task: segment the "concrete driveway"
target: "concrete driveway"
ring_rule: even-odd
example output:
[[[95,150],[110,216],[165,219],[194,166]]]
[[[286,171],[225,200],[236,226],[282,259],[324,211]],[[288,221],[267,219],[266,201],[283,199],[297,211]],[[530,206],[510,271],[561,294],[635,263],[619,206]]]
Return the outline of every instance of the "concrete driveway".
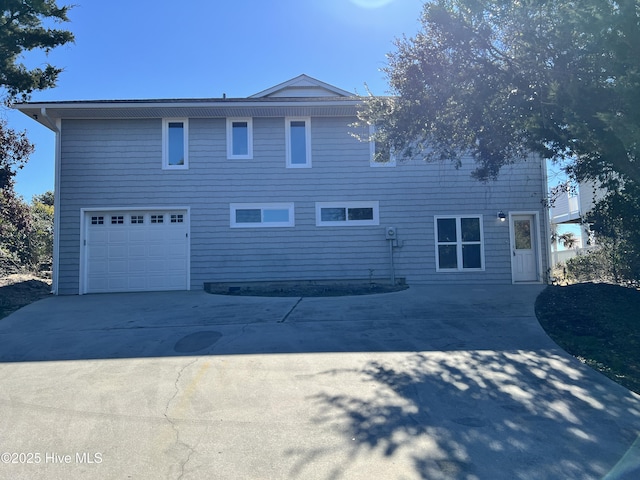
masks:
[[[218,296],[195,292],[97,295],[49,298],[26,307],[0,322],[0,478],[23,479],[401,479],[640,479],[640,398],[566,355],[543,333],[534,316],[533,305],[541,286],[424,287],[389,294],[330,298],[267,298]]]

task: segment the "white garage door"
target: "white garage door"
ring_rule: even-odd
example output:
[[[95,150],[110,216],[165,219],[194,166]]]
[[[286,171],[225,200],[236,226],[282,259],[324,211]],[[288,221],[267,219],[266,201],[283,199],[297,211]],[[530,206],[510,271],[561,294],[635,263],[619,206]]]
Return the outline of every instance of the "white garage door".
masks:
[[[176,290],[188,289],[188,221],[187,210],[168,211],[118,211],[90,212],[86,214],[85,286],[84,293]]]

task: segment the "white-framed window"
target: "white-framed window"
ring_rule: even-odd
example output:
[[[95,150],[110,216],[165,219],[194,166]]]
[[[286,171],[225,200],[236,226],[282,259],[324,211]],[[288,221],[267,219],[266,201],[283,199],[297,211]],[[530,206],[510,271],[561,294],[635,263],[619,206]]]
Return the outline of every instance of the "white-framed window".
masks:
[[[376,154],[380,149],[380,144],[373,139],[376,129],[374,125],[369,125],[369,135],[371,140],[369,141],[370,153],[370,157],[369,161],[371,167],[396,167],[396,156],[391,152],[387,158],[382,159],[376,158]]]
[[[484,271],[484,243],[482,221],[482,215],[462,215],[458,216],[434,216],[435,226],[436,254],[436,271]]]
[[[379,201],[369,201],[365,202],[316,202],[316,226],[364,226],[379,225]]]
[[[235,228],[274,227],[291,227],[295,226],[294,203],[234,203],[230,205],[230,227]]]
[[[188,169],[188,119],[163,119],[163,169]]]
[[[228,159],[249,159],[253,158],[253,133],[252,118],[227,118],[227,155]]]
[[[307,168],[311,167],[311,136],[310,132],[311,126],[311,121],[310,117],[285,117],[285,124],[286,152],[286,164],[287,168]]]

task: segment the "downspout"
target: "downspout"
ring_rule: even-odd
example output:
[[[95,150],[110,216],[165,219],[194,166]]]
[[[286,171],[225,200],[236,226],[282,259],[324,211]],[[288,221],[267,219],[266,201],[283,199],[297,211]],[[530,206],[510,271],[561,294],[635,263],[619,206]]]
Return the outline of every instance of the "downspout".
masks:
[[[552,264],[552,248],[550,239],[551,233],[550,209],[547,205],[547,201],[549,193],[548,177],[547,164],[547,160],[543,158],[541,164],[543,183],[543,202],[544,210],[543,221],[545,225],[543,230],[545,233],[544,237],[546,254],[546,266],[543,264],[546,274],[544,274],[542,279],[543,283],[550,283]]]
[[[54,196],[54,224],[53,241],[52,264],[52,284],[51,293],[58,296],[59,264],[60,211],[60,177],[61,143],[61,120],[58,119],[54,122],[48,115],[45,107],[42,107],[40,112],[42,117],[47,123],[50,129],[54,131],[55,135],[55,151]]]

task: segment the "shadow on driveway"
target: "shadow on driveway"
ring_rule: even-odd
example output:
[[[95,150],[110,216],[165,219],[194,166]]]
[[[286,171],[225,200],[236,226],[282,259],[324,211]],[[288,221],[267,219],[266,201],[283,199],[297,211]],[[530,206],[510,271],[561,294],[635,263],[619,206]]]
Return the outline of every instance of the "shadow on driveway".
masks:
[[[94,410],[131,411],[118,403],[138,388],[150,411],[157,397],[168,397],[155,414],[176,435],[171,457],[154,465],[159,477],[216,472],[216,478],[364,479],[377,478],[432,479],[634,479],[640,477],[640,398],[562,352],[543,332],[533,314],[533,303],[541,287],[414,287],[404,292],[360,297],[304,298],[224,297],[195,292],[107,295],[49,298],[27,307],[0,322],[0,372],[18,371],[33,383],[31,403],[53,403],[56,394],[41,389],[47,375],[62,381],[59,373],[65,371],[84,400],[70,400],[76,412],[97,401]],[[130,459],[126,472],[134,475],[149,467],[149,458],[143,465]],[[139,445],[150,440],[139,422],[134,435]],[[4,386],[19,385],[19,378],[8,376]],[[108,389],[101,389],[103,377],[112,379]],[[155,459],[170,448],[146,454]]]

